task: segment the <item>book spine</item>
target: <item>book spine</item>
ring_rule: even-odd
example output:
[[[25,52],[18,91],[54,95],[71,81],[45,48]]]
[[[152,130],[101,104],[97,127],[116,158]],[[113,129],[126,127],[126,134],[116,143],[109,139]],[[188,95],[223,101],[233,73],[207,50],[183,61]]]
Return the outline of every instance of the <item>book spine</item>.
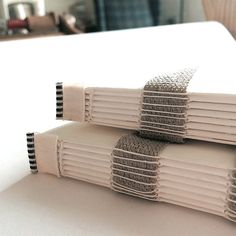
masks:
[[[35,152],[34,135],[34,133],[28,133],[26,134],[27,138],[27,148],[29,161],[31,172],[34,174],[38,172],[36,159]]]
[[[63,84],[62,82],[58,82],[57,84],[56,82],[56,119],[63,119]]]
[[[196,69],[192,68],[186,68],[186,69],[159,75],[152,79],[148,81],[144,87],[142,97],[142,107],[140,121],[140,136],[142,137],[177,143],[183,143],[186,136],[186,132],[187,112],[189,99],[187,91],[188,85],[195,73]]]

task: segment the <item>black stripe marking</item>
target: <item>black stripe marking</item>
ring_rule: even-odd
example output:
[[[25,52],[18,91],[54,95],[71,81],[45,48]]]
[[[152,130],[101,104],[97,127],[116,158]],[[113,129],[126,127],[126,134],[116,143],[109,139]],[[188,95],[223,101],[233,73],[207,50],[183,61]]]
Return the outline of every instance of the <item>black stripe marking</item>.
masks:
[[[34,137],[34,133],[28,133],[26,134],[27,140],[27,149],[29,161],[30,167],[32,173],[37,173],[38,169],[37,171],[37,165],[35,153]]]
[[[62,119],[63,117],[63,84],[62,82],[58,82],[57,84],[56,82],[56,118],[58,119]]]

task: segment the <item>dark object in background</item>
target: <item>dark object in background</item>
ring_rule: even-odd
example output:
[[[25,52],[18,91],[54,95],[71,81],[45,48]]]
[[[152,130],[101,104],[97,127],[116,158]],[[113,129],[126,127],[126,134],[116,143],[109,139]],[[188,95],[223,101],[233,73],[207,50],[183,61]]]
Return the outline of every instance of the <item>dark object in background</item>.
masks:
[[[158,0],[148,0],[150,9],[151,9],[152,16],[154,25],[158,25],[159,24],[160,8],[160,1]]]
[[[30,32],[40,32],[38,33],[44,32],[42,33],[51,32],[57,32],[58,30],[56,23],[56,18],[54,13],[50,13],[44,16],[31,16],[26,18],[26,20],[28,23],[28,28]]]
[[[8,5],[9,13],[10,20],[11,19],[19,19],[23,20],[30,16],[34,15],[34,7],[32,3],[28,2],[15,2],[17,3],[12,3]],[[12,33],[15,34],[27,34],[28,32],[29,31],[25,28],[14,28],[16,29],[12,29]]]
[[[62,14],[64,15],[59,15],[59,25],[58,23],[59,30],[65,34],[75,34],[84,33],[81,30],[76,27],[76,19],[73,15],[67,14]]]
[[[17,29],[26,29],[30,32],[39,33],[46,33],[57,32],[58,30],[54,13],[50,13],[44,16],[30,16],[23,20],[19,19],[16,19],[8,20],[7,24],[7,28],[10,29],[14,30]]]
[[[100,31],[112,30],[133,28],[144,27],[158,25],[159,5],[159,0],[101,0],[95,0],[96,8],[96,12],[98,24],[98,27]]]
[[[77,2],[70,7],[70,13],[76,17],[76,27],[83,31],[84,32],[91,32],[98,31],[96,19],[96,15],[95,11],[94,0],[78,0]]]
[[[142,27],[158,25],[159,21],[160,0],[79,0],[70,7],[70,13],[76,17],[76,25],[81,31],[88,32],[101,31],[122,29]]]
[[[76,27],[76,19],[73,15],[67,14],[60,15],[58,18],[58,24],[54,13],[50,13],[44,16],[30,16],[23,20],[17,19],[8,20],[7,23],[7,28],[13,30],[26,29],[31,33],[45,34],[49,33],[49,34],[60,31],[61,32],[65,34],[76,34],[83,33],[83,31],[82,31]]]

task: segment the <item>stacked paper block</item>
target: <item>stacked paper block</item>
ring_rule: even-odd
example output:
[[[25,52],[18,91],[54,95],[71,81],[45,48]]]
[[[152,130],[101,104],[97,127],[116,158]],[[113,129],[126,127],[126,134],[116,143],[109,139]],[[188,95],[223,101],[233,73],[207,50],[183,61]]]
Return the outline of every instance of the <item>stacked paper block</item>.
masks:
[[[189,141],[184,144],[174,144],[142,138],[135,132],[122,129],[84,124],[72,123],[49,131],[45,133],[28,135],[28,144],[34,143],[34,147],[31,149],[31,157],[35,155],[35,159],[31,164],[31,168],[33,172],[48,173],[58,176],[68,177],[107,187],[115,191],[154,201],[161,201],[175,204],[207,212],[225,217],[233,221],[236,221],[236,147],[222,144],[211,143],[199,141]]]
[[[173,142],[183,142],[185,138],[231,144],[236,144],[236,87],[233,85],[236,77],[236,71],[233,64],[218,68],[211,67],[194,69],[190,68],[168,73],[158,75],[154,78],[143,82],[144,88],[135,88],[83,87],[77,84],[69,85],[61,83],[57,83],[57,118],[62,119],[85,122],[101,125],[130,129],[139,130],[143,137],[166,140]]]

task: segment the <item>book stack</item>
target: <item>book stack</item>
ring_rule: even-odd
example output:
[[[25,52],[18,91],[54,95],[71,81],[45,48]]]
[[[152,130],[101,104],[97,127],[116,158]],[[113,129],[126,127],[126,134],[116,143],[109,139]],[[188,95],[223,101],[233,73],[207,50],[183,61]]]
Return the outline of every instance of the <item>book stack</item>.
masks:
[[[32,173],[47,173],[62,177],[66,177],[88,182],[108,188],[117,193],[121,193],[151,201],[170,203],[210,213],[224,217],[231,221],[236,222],[236,89],[234,85],[236,73],[233,67],[228,62],[227,66],[210,66],[195,68],[190,68],[158,74],[152,79],[143,79],[143,87],[136,87],[134,80],[132,86],[110,87],[93,87],[79,84],[56,83],[56,118],[73,121],[73,122],[43,133],[27,133],[27,140],[29,161]]]

